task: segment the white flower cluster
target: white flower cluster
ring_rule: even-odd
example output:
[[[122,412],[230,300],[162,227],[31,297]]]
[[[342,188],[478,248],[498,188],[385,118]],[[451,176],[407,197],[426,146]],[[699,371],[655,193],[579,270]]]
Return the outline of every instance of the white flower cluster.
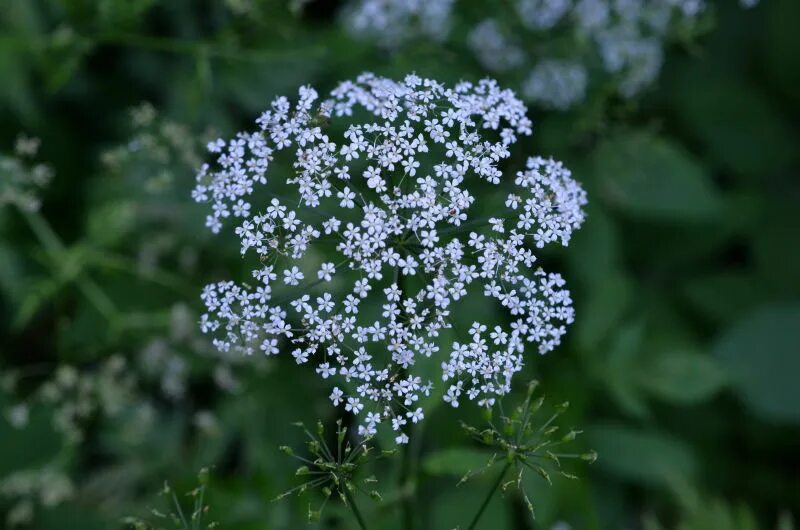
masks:
[[[420,376],[420,365],[429,362],[441,369],[445,401],[456,407],[464,396],[486,406],[510,390],[512,375],[522,368],[525,349],[531,347],[544,354],[554,348],[575,316],[562,276],[539,269],[533,250],[554,242],[566,245],[584,219],[585,193],[561,162],[529,157],[525,168],[509,179],[499,168],[518,136],[532,133],[524,104],[490,79],[448,87],[410,74],[401,83],[366,73],[337,87],[322,104],[313,88],[301,87],[296,105],[279,96],[257,121],[258,130],[210,143],[209,150],[218,155],[216,166],[202,166],[193,198],[213,205],[207,224],[216,233],[233,217],[243,254],[256,254],[255,286],[226,281],[206,286],[202,296],[208,312],[200,322],[219,350],[274,355],[287,350],[298,364],[313,364],[320,377],[338,381],[329,399],[361,418],[361,434],[374,434],[379,424],[391,422],[398,444],[408,441],[403,426],[422,420],[421,398],[430,394],[434,384]],[[453,329],[458,342],[442,331],[452,329],[452,315],[467,296],[474,296],[490,309],[475,316],[466,336]],[[494,191],[500,202],[490,218],[469,217],[478,192],[487,201]],[[317,245],[329,260],[316,266],[307,251]],[[279,166],[282,151],[291,163],[291,169]],[[285,198],[271,190],[293,189]]]
[[[159,384],[163,397],[176,402],[185,399],[191,375],[196,378],[198,373],[190,374],[190,364],[187,358],[192,355],[195,359],[199,356],[209,358],[212,362],[213,367],[207,375],[218,389],[224,392],[235,393],[241,391],[242,383],[239,376],[243,369],[242,365],[247,364],[247,370],[252,371],[260,367],[231,352],[224,354],[218,352],[198,330],[196,324],[197,319],[184,304],[175,304],[170,311],[170,328],[169,333],[153,335],[136,356],[142,381],[154,381]]]
[[[95,371],[81,371],[69,365],[60,366],[52,379],[45,382],[38,391],[40,400],[54,407],[52,422],[57,431],[64,434],[71,443],[78,443],[84,439],[84,426],[98,411],[108,418],[118,415],[130,401],[136,383],[135,378],[127,369],[127,364],[124,358],[114,354]]]
[[[538,45],[535,52],[521,61],[523,65],[537,63],[527,80],[524,92],[529,99],[548,107],[563,110],[583,100],[589,70],[596,62],[616,80],[617,91],[624,97],[632,97],[655,80],[663,63],[663,50],[670,28],[677,24],[691,24],[705,9],[704,0],[515,0],[516,12],[511,16],[520,18],[521,29],[509,22],[503,26],[497,21],[499,32],[501,27],[509,34],[525,39],[525,34],[550,32],[554,42],[558,41],[558,31],[578,37],[578,43],[570,48],[570,56],[558,58],[548,56],[547,47]],[[485,42],[475,28],[469,43],[486,69],[503,71],[506,61],[484,56]],[[521,47],[507,36],[505,51],[516,56],[523,52]],[[565,86],[561,83],[571,79],[577,84],[564,92]]]
[[[528,99],[539,102],[548,107],[560,110],[565,110],[584,99],[588,82],[586,69],[580,63],[551,59],[542,61],[533,68],[523,87],[523,93]]]
[[[72,498],[75,494],[76,489],[69,477],[52,465],[47,465],[39,469],[25,469],[11,472],[4,475],[0,480],[0,497],[4,502],[11,505],[5,516],[5,522],[8,528],[13,528],[30,526],[34,519],[35,508],[38,504],[45,508],[53,508]]]
[[[493,19],[486,19],[478,24],[469,35],[468,43],[482,64],[491,65],[491,70],[498,72],[506,72],[524,65],[526,61],[526,56],[522,49],[511,41],[504,35],[498,22]]]
[[[385,47],[395,47],[418,36],[423,36],[436,40],[444,39],[449,31],[454,0],[357,0],[345,15],[345,22],[351,32],[357,35],[368,35]]]
[[[480,19],[470,20],[472,10],[457,10],[453,0],[357,0],[346,13],[345,22],[356,34],[395,47],[422,36],[440,41],[460,38],[461,33],[448,31],[452,25],[471,27],[464,44],[472,50],[480,63],[491,72],[509,74],[510,78],[524,80],[522,91],[525,97],[546,107],[563,110],[583,100],[590,81],[589,74],[611,77],[617,92],[625,98],[634,96],[653,83],[661,70],[665,45],[677,27],[692,28],[706,9],[706,0],[512,0],[499,9],[493,9]],[[754,6],[757,0],[739,0],[745,6]],[[497,7],[494,3],[484,2],[485,6]],[[464,18],[456,24],[455,17]]]
[[[40,193],[51,181],[53,174],[52,170],[48,165],[30,161],[37,155],[40,144],[40,139],[19,135],[15,143],[14,156],[0,156],[0,208],[6,205],[12,205],[29,212],[37,211],[40,206]]]

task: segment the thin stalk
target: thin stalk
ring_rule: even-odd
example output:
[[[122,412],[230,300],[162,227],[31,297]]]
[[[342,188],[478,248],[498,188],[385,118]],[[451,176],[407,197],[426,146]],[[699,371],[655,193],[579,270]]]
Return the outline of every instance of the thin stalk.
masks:
[[[474,530],[490,501],[501,484],[507,472],[511,465],[510,461],[502,469],[491,489],[488,493],[469,526],[468,525],[467,530]]]
[[[195,514],[193,514],[193,523],[196,529],[199,530],[202,528],[203,504],[204,500],[205,486],[201,486],[199,494],[199,498],[197,502],[197,506]]]
[[[414,509],[413,505],[415,498],[415,488],[411,482],[412,454],[409,445],[411,444],[407,444],[403,447],[401,459],[401,467],[399,481],[400,490],[407,490],[408,494],[403,497],[401,501],[401,505],[403,520],[403,529],[410,530],[414,528]]]
[[[347,504],[353,513],[358,522],[359,526],[362,530],[367,530],[367,526],[362,515],[355,502],[354,498],[350,492],[346,484],[343,484],[342,490],[347,501]]]
[[[20,210],[24,219],[52,261],[51,266],[57,266],[61,257],[66,251],[66,247],[46,220],[37,212],[32,213]],[[75,279],[75,283],[86,297],[107,320],[114,322],[117,316],[117,310],[114,304],[104,291],[89,277],[85,277],[79,272]]]
[[[172,497],[176,510],[176,512],[180,519],[184,528],[187,530],[191,530],[189,525],[185,517],[176,494],[172,491]]]
[[[402,450],[400,471],[398,483],[399,488],[408,492],[401,500],[401,506],[403,525],[404,530],[412,530],[416,527],[414,519],[415,514],[416,486],[413,481],[412,476],[415,470],[415,461],[410,444],[405,444]],[[407,295],[407,288],[404,275],[401,272],[399,266],[395,268],[395,281],[400,291],[401,314],[403,317],[405,312],[402,304]],[[408,428],[409,437],[413,439],[413,423]],[[405,378],[407,374],[405,370],[401,369],[399,374],[401,378]]]

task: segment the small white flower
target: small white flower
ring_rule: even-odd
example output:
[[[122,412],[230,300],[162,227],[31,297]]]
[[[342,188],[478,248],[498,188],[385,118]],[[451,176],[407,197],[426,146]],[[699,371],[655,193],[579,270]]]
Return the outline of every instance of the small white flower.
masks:
[[[350,411],[354,414],[358,414],[363,408],[363,404],[361,402],[359,398],[349,397],[346,404],[345,409],[346,411]]]
[[[331,281],[332,276],[335,272],[335,264],[328,262],[321,264],[319,272],[317,274],[318,278],[327,282]]]
[[[330,397],[331,400],[334,406],[338,406],[342,401],[344,394],[338,387],[334,387],[329,397]]]
[[[489,219],[489,222],[492,227],[493,230],[500,233],[504,233],[505,232],[502,219],[494,218],[494,217]]]
[[[420,409],[419,407],[413,411],[409,411],[406,413],[413,423],[417,423],[423,419],[424,418],[424,414],[421,407]]]
[[[367,186],[372,189],[376,189],[382,186],[383,181],[380,176],[380,173],[378,169],[371,166],[364,172],[364,177],[367,181]]]
[[[297,266],[292,266],[291,269],[287,269],[283,271],[284,277],[284,283],[288,285],[294,286],[298,285],[300,280],[304,279],[304,276]]]

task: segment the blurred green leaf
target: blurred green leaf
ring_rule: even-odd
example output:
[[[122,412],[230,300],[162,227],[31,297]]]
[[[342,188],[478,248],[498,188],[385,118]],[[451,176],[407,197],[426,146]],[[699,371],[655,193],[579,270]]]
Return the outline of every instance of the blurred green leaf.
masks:
[[[92,210],[89,217],[87,238],[93,244],[101,246],[111,246],[116,244],[134,228],[136,217],[136,205],[128,201],[120,200]]]
[[[730,374],[732,384],[749,408],[756,414],[767,420],[800,423],[800,386],[796,380],[800,370],[800,305],[793,304],[764,307],[756,311],[721,336],[716,343],[714,350],[717,357]]]
[[[688,446],[681,441],[665,434],[626,426],[609,424],[587,427],[587,443],[596,450],[599,456],[596,465],[607,472],[625,480],[648,486],[666,487],[693,477],[696,470],[695,458]]]
[[[680,404],[691,404],[710,397],[720,390],[726,384],[726,374],[714,358],[699,354],[681,351],[660,354],[645,364],[639,372],[639,379],[641,386],[657,396],[667,401]]]
[[[719,500],[713,500],[700,503],[689,513],[683,517],[676,530],[704,530],[708,529],[721,530],[758,530],[759,526],[751,510],[742,504],[735,507]]]
[[[588,298],[584,303],[577,306],[580,316],[577,320],[575,333],[579,344],[582,349],[588,351],[596,351],[600,343],[607,337],[608,333],[618,325],[629,305],[632,296],[633,286],[628,278],[619,274],[613,274],[600,279],[592,284]]]
[[[732,506],[726,502],[716,499],[698,502],[685,511],[682,515],[679,523],[675,526],[676,530],[759,530],[760,527],[755,518],[752,511],[745,505]],[[662,530],[670,527],[662,525],[653,515],[647,515],[644,520],[644,530]]]
[[[774,109],[768,95],[759,91],[746,78],[717,71],[701,63],[693,62],[676,77],[675,84],[680,83],[674,103],[677,112],[690,134],[701,141],[706,148],[712,161],[722,167],[737,174],[746,174],[764,178],[765,173],[780,170],[797,158],[797,137],[785,121],[782,114]]]
[[[713,273],[690,280],[684,284],[683,289],[684,295],[697,311],[716,324],[727,324],[739,318],[768,299],[770,295],[759,282],[757,277],[752,274],[722,271]]]
[[[595,154],[595,169],[603,199],[621,211],[637,217],[673,221],[690,221],[705,220],[720,215],[723,203],[709,176],[702,166],[688,153],[670,141],[645,132],[631,132],[617,135],[601,143]]]
[[[465,447],[454,447],[431,453],[424,459],[422,465],[426,473],[433,475],[449,475],[462,476],[471,471],[477,471],[485,467],[491,456],[487,451]]]
[[[637,360],[642,344],[644,329],[644,323],[639,321],[622,326],[611,342],[607,355],[599,370],[599,376],[608,390],[612,398],[620,408],[628,414],[637,417],[645,417],[650,413],[635,377]]]
[[[573,235],[566,258],[571,269],[578,279],[590,286],[597,283],[603,283],[607,276],[616,272],[620,266],[620,247],[618,230],[609,214],[600,207],[599,202],[592,196],[590,190],[589,203],[587,210],[587,220],[581,228]]]
[[[56,281],[50,278],[45,278],[31,282],[26,285],[26,293],[20,302],[13,321],[12,328],[19,330],[25,328],[30,322],[33,317],[50,301],[59,293],[63,286],[62,282]]]
[[[800,244],[795,243],[800,233],[800,214],[798,216],[796,195],[777,199],[773,198],[763,217],[753,231],[752,235],[754,256],[761,276],[759,286],[767,286],[786,296],[800,296]],[[796,174],[785,178],[798,182]]]

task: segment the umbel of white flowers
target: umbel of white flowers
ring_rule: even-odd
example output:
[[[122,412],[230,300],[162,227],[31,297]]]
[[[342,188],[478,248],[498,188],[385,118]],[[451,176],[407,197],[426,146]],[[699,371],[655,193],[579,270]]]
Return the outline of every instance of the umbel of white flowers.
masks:
[[[583,101],[594,77],[604,70],[602,78],[609,77],[619,94],[626,98],[635,96],[655,81],[662,67],[665,47],[675,33],[700,26],[707,10],[707,0],[509,0],[505,2],[474,2],[485,7],[481,20],[472,20],[470,13],[480,14],[480,9],[459,9],[460,2],[455,0],[349,0],[343,16],[344,23],[354,35],[372,40],[391,50],[422,39],[458,43],[463,33],[450,30],[458,26],[472,26],[465,42],[483,66],[497,75],[510,72],[516,77],[525,77],[520,89],[525,98],[548,108],[565,110]],[[759,0],[738,0],[743,7],[754,7]],[[564,45],[565,39],[572,39],[569,45]]]
[[[434,384],[417,373],[426,359],[439,368],[444,400],[456,408],[464,396],[486,407],[510,391],[512,376],[521,369],[527,344],[544,353],[554,348],[575,316],[562,276],[538,269],[533,249],[555,242],[565,245],[584,219],[585,192],[560,162],[536,157],[527,159],[526,168],[509,179],[498,167],[520,135],[532,134],[525,107],[515,95],[491,80],[447,86],[410,74],[401,82],[366,73],[339,85],[321,104],[313,87],[301,87],[296,105],[281,96],[256,121],[258,129],[209,144],[218,161],[200,168],[193,198],[213,205],[206,224],[216,233],[233,217],[243,256],[255,254],[254,286],[227,281],[208,285],[201,294],[208,311],[200,323],[220,350],[275,355],[288,350],[298,364],[313,364],[321,377],[335,380],[331,401],[358,416],[361,435],[373,435],[380,424],[391,424],[398,444],[409,441],[403,427],[423,419],[421,397],[430,395]],[[443,331],[452,329],[452,318],[468,294],[505,309],[477,316],[468,330],[452,330],[461,340],[446,340]],[[490,218],[470,218],[477,189],[497,189],[503,209]],[[331,259],[316,267],[307,251],[315,244]],[[281,151],[293,169],[275,168]],[[274,190],[296,190],[281,198]],[[336,125],[344,132],[329,135]],[[269,197],[255,202],[261,191]]]

